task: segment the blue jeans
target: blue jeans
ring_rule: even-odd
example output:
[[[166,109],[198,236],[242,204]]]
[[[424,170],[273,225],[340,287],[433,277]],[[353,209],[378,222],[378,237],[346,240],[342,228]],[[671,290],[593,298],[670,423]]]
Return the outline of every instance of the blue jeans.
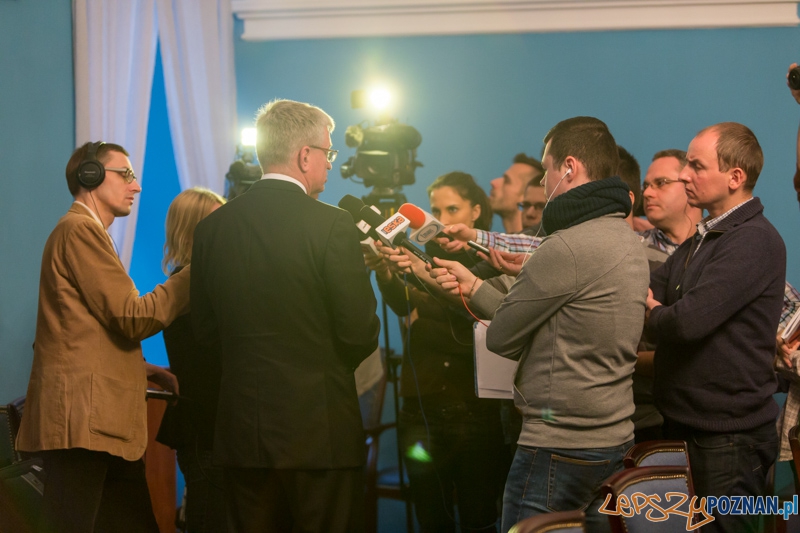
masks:
[[[518,446],[507,480],[503,499],[502,532],[506,533],[514,525],[525,518],[544,513],[575,510],[582,510],[586,512],[587,531],[610,531],[608,517],[598,512],[602,502],[600,487],[607,478],[623,468],[623,457],[633,444],[632,440],[622,445],[608,448],[576,449],[535,448],[524,446]]]
[[[771,421],[759,427],[745,431],[729,433],[721,433],[698,430],[670,420],[665,420],[665,439],[686,440],[695,493],[698,497],[711,496],[754,496],[765,495],[767,472],[776,459],[779,443],[775,423]],[[745,516],[721,515],[714,511],[715,520],[702,528],[704,532],[755,532],[760,530],[759,516]]]

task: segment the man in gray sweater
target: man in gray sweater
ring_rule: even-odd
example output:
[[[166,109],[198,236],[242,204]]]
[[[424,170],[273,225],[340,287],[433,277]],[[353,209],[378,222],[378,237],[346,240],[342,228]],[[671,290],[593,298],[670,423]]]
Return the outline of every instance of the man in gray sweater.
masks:
[[[603,480],[622,468],[622,458],[633,442],[633,425],[629,418],[634,411],[631,376],[636,360],[636,350],[643,324],[649,276],[648,264],[640,241],[624,220],[632,208],[627,187],[615,174],[618,162],[617,145],[604,123],[592,117],[576,117],[559,123],[545,136],[544,179],[548,203],[542,219],[547,236],[522,269],[505,298],[490,284],[475,279],[472,287],[462,287],[463,294],[471,296],[471,307],[494,319],[487,332],[488,349],[519,362],[515,378],[514,402],[525,418],[518,448],[505,487],[502,527],[504,533],[520,520],[540,513],[585,509],[590,531],[608,530],[607,517],[598,513],[601,502],[599,490]]]

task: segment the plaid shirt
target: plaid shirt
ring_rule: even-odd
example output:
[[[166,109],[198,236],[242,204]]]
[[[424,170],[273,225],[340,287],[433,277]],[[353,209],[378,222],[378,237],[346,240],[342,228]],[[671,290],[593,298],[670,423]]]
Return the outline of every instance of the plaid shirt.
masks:
[[[787,461],[792,459],[791,449],[789,443],[788,436],[789,430],[800,422],[800,351],[796,351],[791,354],[792,368],[786,368],[780,350],[775,359],[775,367],[779,375],[789,380],[790,386],[783,411],[777,422],[777,429],[780,436],[780,446],[779,461]],[[779,331],[783,330],[791,317],[800,305],[800,294],[788,281],[785,288],[784,305],[779,324]]]
[[[696,254],[703,242],[706,234],[736,210],[752,200],[753,196],[747,200],[737,205],[715,218],[710,219],[706,218],[698,223],[697,226],[698,233],[701,237],[700,241],[694,252]]]
[[[663,231],[657,228],[653,228],[639,233],[641,240],[649,246],[664,252],[670,255],[677,249],[679,245],[674,243]]]
[[[528,253],[540,245],[545,237],[535,237],[523,234],[511,234],[491,232],[482,230],[476,230],[477,235],[475,241],[476,243],[489,248],[493,248],[499,251],[514,253]]]

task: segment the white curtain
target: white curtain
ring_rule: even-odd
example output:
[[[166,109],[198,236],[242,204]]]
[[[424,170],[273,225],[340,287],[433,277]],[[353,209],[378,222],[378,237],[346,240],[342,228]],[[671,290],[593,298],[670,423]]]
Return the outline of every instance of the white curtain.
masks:
[[[157,41],[156,12],[155,0],[73,0],[74,62],[76,113],[76,142],[78,146],[88,141],[102,140],[122,145],[129,152],[131,162],[138,177],[143,171],[148,119]],[[136,201],[129,217],[118,218],[109,229],[125,268],[129,267],[132,255],[139,201]]]
[[[219,193],[224,193],[224,176],[234,156],[236,143],[235,78],[233,55],[233,18],[229,0],[73,0],[74,62],[76,113],[76,144],[100,140],[120,144],[128,150],[131,162],[138,176],[142,176],[157,43],[160,37],[170,127],[181,189],[202,185]],[[139,201],[136,201],[129,217],[117,218],[110,230],[124,266],[129,268],[134,244]]]
[[[157,0],[159,28],[170,128],[181,189],[197,186],[209,188],[220,194],[224,192],[224,177],[234,157],[237,138],[235,100],[235,77],[233,53],[233,18],[229,0]]]

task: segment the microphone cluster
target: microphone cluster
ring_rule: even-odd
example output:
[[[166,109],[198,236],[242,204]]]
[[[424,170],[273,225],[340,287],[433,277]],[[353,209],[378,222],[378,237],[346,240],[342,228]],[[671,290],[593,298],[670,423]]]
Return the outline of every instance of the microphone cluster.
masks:
[[[373,206],[368,206],[361,200],[351,195],[345,195],[337,205],[350,213],[358,228],[367,236],[388,246],[394,247],[401,246],[420,259],[428,264],[433,264],[431,257],[417,247],[414,243],[423,244],[428,240],[422,242],[416,241],[412,242],[406,234],[406,230],[411,226],[411,220],[409,216],[402,213],[403,209],[385,219]],[[404,204],[420,211],[419,209],[410,204]],[[415,226],[418,219],[415,213]],[[434,237],[435,233],[428,239]]]

